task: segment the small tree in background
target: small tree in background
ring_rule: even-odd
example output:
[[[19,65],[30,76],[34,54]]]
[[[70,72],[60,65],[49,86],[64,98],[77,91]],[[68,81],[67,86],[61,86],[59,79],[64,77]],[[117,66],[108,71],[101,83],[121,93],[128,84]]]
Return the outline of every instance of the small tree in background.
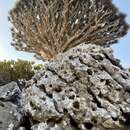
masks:
[[[16,5],[10,12],[9,19],[13,25],[12,31],[13,41],[12,45],[19,51],[25,51],[35,53],[40,56],[44,59],[48,59],[52,58],[58,54],[64,52],[69,49],[82,43],[90,44],[105,45],[109,45],[113,43],[117,42],[117,39],[123,36],[127,33],[128,26],[124,20],[125,15],[119,12],[117,8],[112,4],[111,0],[20,0]]]
[[[13,61],[14,60],[8,61],[4,60],[6,61],[1,61],[0,64],[0,84],[2,84],[12,81],[16,81],[18,84],[20,80],[30,80],[35,73],[37,71],[42,68],[42,65],[41,64],[35,65],[34,66],[34,62],[27,61],[23,60]]]

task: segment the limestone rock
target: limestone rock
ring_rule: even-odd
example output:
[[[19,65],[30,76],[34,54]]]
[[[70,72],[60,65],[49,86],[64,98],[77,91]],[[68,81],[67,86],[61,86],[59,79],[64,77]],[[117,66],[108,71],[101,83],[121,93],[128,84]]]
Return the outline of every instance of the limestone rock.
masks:
[[[0,86],[0,130],[17,130],[18,126],[19,128],[20,121],[22,117],[22,113],[21,115],[19,108],[21,104],[21,100],[20,102],[21,96],[21,92],[17,84],[18,83],[12,82],[3,86]]]
[[[26,89],[24,89],[23,94],[23,106],[24,110],[29,116],[31,122],[32,130],[125,130],[130,129],[129,124],[130,126],[130,77],[128,72],[123,69],[118,60],[114,58],[112,53],[112,49],[108,47],[103,47],[89,44],[89,45],[82,44],[70,50],[63,54],[60,54],[54,59],[45,64],[43,69],[38,72],[28,84]]]
[[[1,102],[0,100],[0,130],[16,130],[14,129],[18,127],[21,116],[18,112],[17,110],[17,106],[9,102]]]
[[[0,100],[6,102],[4,101],[9,101],[15,104],[20,105],[21,91],[19,88],[19,87],[16,82],[9,82],[11,83],[1,86],[0,87]]]

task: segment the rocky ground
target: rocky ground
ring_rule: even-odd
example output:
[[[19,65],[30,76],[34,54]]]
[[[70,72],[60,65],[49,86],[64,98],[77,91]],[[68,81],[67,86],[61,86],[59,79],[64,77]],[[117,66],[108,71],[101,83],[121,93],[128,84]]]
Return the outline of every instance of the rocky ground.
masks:
[[[9,84],[4,86],[0,86],[0,130],[6,130],[7,128],[10,130],[16,129],[35,130],[130,130],[130,77],[128,72],[120,65],[118,60],[114,58],[112,53],[112,49],[108,47],[106,48],[94,45],[88,45],[82,44],[70,50],[63,54],[60,54],[54,59],[45,64],[43,69],[38,72],[26,85],[22,92],[17,85],[13,82]]]

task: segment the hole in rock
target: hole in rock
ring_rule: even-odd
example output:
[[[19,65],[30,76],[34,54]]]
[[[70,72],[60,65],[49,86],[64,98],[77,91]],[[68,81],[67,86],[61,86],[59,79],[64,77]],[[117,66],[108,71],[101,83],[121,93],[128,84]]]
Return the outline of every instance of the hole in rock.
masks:
[[[93,96],[93,101],[91,102],[93,102],[98,106],[96,107],[102,108],[102,106],[100,102],[101,101],[98,101],[97,97],[96,97],[90,88],[87,88],[88,93]]]
[[[78,98],[81,96],[77,95],[75,96]]]
[[[101,98],[103,97],[103,94],[101,92],[97,95]]]
[[[45,93],[46,91],[45,86],[46,85],[43,84],[39,85],[39,88],[43,90]]]
[[[87,71],[88,75],[92,75],[93,73],[91,69],[88,69]]]
[[[93,49],[95,49],[94,45],[92,48]]]
[[[100,79],[100,82],[104,82],[104,79]]]
[[[54,119],[49,119],[48,118],[47,123],[50,127],[52,127],[56,124],[55,123]]]
[[[47,96],[51,98],[53,98],[53,95],[51,93],[47,93]]]
[[[71,88],[68,90],[71,92],[73,92],[73,89]]]
[[[83,55],[84,58],[86,58],[86,55]]]
[[[95,124],[97,124],[97,120],[94,118],[93,117],[92,122]]]
[[[104,58],[100,55],[90,55],[96,60],[102,61],[103,59]]]
[[[121,73],[122,79],[123,77],[126,81],[127,77],[128,76],[126,76],[122,74]]]
[[[37,79],[35,78],[33,78],[34,83],[37,83]]]
[[[21,121],[20,123],[20,127],[25,127],[26,129],[27,130],[31,130],[31,124],[30,120],[28,116],[24,116]]]
[[[79,129],[78,125],[74,119],[70,116],[70,123],[74,130],[80,130],[80,127]]]
[[[91,130],[93,128],[93,124],[89,122],[85,122],[87,123],[84,123],[85,128]]]
[[[80,51],[80,49],[77,49],[77,51]]]
[[[68,57],[70,60],[73,60],[73,56],[72,55]]]
[[[52,87],[52,84],[50,84],[49,87]]]
[[[123,114],[125,119],[127,120],[124,122],[124,123],[129,126],[130,126],[130,111],[129,113],[125,113]]]
[[[119,118],[113,117],[111,118],[115,121],[119,120],[117,119]]]
[[[106,85],[110,85],[110,80],[108,78],[106,81]]]
[[[55,91],[59,93],[60,91],[61,93],[62,89],[61,87],[57,87],[56,86]]]
[[[45,75],[45,78],[48,78],[48,75]]]
[[[5,107],[4,103],[0,102],[0,106],[3,107]]]
[[[126,92],[130,93],[130,90],[126,90]]]
[[[64,74],[67,74],[66,70],[65,72],[64,70]]]
[[[65,114],[68,113],[68,110],[64,108],[64,112]]]
[[[44,101],[46,101],[46,97],[44,97],[40,98]]]
[[[69,95],[69,99],[74,99],[75,97],[75,95],[71,95],[70,97]]]
[[[74,108],[79,109],[80,107],[78,100],[77,102],[76,100],[73,104],[73,106]]]
[[[92,111],[96,111],[96,107],[95,109],[93,106]]]
[[[30,105],[33,109],[37,109],[35,105],[32,101],[30,101]]]
[[[95,101],[94,101],[100,109],[101,108],[102,108],[101,104],[95,97]]]

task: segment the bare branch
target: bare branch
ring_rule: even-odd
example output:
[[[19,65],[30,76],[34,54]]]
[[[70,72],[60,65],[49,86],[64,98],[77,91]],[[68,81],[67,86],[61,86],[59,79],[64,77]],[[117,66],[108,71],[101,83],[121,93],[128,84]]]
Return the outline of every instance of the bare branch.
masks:
[[[10,12],[9,19],[13,25],[12,33],[13,41],[13,45],[17,50],[31,52],[35,53],[39,55],[44,59],[50,59],[54,57],[59,53],[65,52],[65,51],[76,46],[79,44],[84,43],[88,44],[88,43],[101,45],[103,46],[108,45],[118,40],[118,39],[126,34],[128,30],[128,26],[124,19],[125,19],[125,15],[121,14],[116,7],[112,4],[111,0],[19,0],[15,7]]]

